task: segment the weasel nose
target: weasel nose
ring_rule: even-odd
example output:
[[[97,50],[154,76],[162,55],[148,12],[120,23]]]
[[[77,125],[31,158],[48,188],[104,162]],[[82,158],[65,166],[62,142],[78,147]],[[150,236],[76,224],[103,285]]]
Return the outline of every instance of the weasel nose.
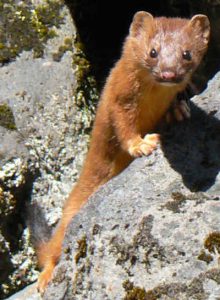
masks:
[[[167,80],[171,80],[175,78],[176,76],[175,72],[171,71],[163,71],[161,74],[162,79]]]

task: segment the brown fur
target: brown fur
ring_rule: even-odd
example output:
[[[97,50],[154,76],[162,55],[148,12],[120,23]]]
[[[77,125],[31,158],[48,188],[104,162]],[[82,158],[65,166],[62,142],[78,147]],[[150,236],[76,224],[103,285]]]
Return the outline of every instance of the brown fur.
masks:
[[[60,257],[62,243],[66,228],[72,218],[84,204],[90,195],[111,178],[121,172],[135,157],[150,154],[156,146],[158,135],[148,135],[144,138],[145,134],[152,132],[159,121],[166,112],[178,92],[184,89],[192,73],[198,65],[207,47],[209,32],[209,22],[205,16],[199,15],[190,20],[182,19],[154,18],[146,12],[138,12],[134,17],[129,33],[123,48],[122,56],[110,73],[101,96],[93,129],[90,147],[80,178],[70,195],[65,205],[62,218],[50,241],[39,246],[38,253],[39,264],[44,268],[38,280],[39,289],[43,291],[51,278],[53,269]],[[165,71],[173,72],[175,75],[169,83],[160,81]],[[192,61],[183,60],[182,53],[186,50],[190,50],[192,55]],[[156,49],[159,54],[157,58],[152,58],[149,54],[152,48]]]

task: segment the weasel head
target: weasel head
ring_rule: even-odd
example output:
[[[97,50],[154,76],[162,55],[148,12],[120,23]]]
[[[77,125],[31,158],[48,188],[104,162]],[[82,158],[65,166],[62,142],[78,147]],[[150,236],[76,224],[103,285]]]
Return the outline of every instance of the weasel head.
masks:
[[[135,13],[132,23],[131,23],[129,35],[124,46],[124,52],[129,57],[132,55],[133,62],[138,65],[141,69],[146,70],[146,76],[150,77],[156,83],[164,85],[181,85],[188,82],[193,72],[198,66],[203,56],[207,49],[210,33],[210,26],[208,18],[204,15],[196,15],[190,19],[172,18],[164,18],[166,17],[155,18],[149,13],[142,11]]]

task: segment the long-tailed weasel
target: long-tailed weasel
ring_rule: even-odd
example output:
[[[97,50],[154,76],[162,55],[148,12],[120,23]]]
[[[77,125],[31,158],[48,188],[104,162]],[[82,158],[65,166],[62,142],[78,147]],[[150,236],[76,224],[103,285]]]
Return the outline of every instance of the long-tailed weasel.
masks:
[[[150,134],[166,112],[178,93],[184,89],[189,81],[192,74],[199,64],[207,48],[210,31],[209,19],[204,15],[196,15],[190,19],[172,18],[155,18],[149,13],[142,11],[135,14],[127,37],[124,44],[121,57],[111,71],[103,90],[97,112],[92,134],[90,148],[80,177],[64,206],[63,215],[51,239],[46,243],[42,243],[37,250],[39,263],[43,270],[39,277],[38,286],[41,292],[45,289],[52,276],[53,270],[60,257],[62,244],[67,226],[72,218],[89,198],[100,186],[119,173],[136,157],[149,154],[155,149],[159,138],[157,134]]]

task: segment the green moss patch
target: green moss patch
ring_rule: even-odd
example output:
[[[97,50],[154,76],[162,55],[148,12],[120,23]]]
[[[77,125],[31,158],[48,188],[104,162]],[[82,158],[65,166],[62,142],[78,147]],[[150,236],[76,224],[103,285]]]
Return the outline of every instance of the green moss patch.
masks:
[[[0,104],[0,126],[4,127],[10,130],[16,130],[16,126],[14,117],[12,111],[8,105],[6,104]]]
[[[175,213],[181,213],[181,209],[183,208],[185,203],[188,201],[194,201],[195,205],[198,205],[202,203],[207,200],[211,200],[211,199],[207,194],[199,192],[195,193],[191,193],[187,195],[181,194],[183,193],[176,191],[178,192],[173,192],[171,195],[171,200],[167,201],[164,205],[161,205],[161,209],[165,209],[164,208],[171,211]]]
[[[167,203],[161,206],[162,209],[165,208],[169,210],[174,212],[175,213],[180,213],[181,211],[180,209],[186,201],[186,196],[179,192],[173,192],[171,196],[172,198],[172,200],[167,202]]]
[[[162,296],[167,296],[166,299],[182,299],[178,297],[173,298],[173,294],[175,296],[184,292],[186,288],[185,284],[174,283],[168,284],[162,284],[156,287],[151,290],[147,290],[147,291],[143,288],[136,286],[131,282],[128,280],[123,283],[123,288],[125,289],[126,293],[125,298],[124,296],[123,300],[154,300],[161,299]]]
[[[68,51],[73,51],[73,47],[72,38],[68,37],[66,39],[65,37],[64,44],[60,46],[57,52],[53,53],[53,60],[59,62],[64,54]]]
[[[29,51],[33,49],[34,57],[41,57],[44,52],[44,46],[47,40],[56,36],[55,27],[59,27],[64,21],[64,17],[62,14],[63,1],[59,0],[46,0],[44,4],[39,5],[35,7],[30,1],[17,2],[13,0],[0,0],[0,13],[1,17],[0,36],[0,63],[7,63],[12,60],[24,50]]]
[[[98,104],[99,94],[97,88],[97,84],[95,79],[92,73],[91,66],[85,55],[83,45],[80,41],[79,35],[77,33],[73,40],[74,49],[73,60],[73,68],[75,72],[76,82],[77,80],[77,86],[75,91],[74,89],[75,102],[80,111],[82,115],[83,133],[89,133],[91,130],[95,114],[96,108],[97,102]]]
[[[205,239],[204,244],[204,248],[206,249],[202,249],[200,253],[197,258],[200,260],[205,261],[208,265],[214,259],[213,254],[215,255],[216,253],[220,254],[220,232],[216,231],[215,232],[211,232]]]
[[[205,261],[208,265],[212,260],[213,262],[213,258],[212,255],[211,255],[207,253],[203,250],[202,250],[198,256],[197,258],[202,261]]]
[[[133,266],[138,262],[144,264],[147,272],[150,272],[151,266],[151,262],[156,260],[160,261],[163,266],[170,259],[167,255],[166,250],[160,245],[158,240],[153,236],[151,232],[153,224],[153,216],[149,215],[144,217],[139,225],[138,229],[136,233],[133,237],[131,242],[127,243],[122,237],[114,236],[110,241],[110,251],[114,256],[116,260],[116,264],[123,266],[130,275],[133,271]]]
[[[127,280],[123,284],[123,288],[124,288],[126,292],[126,296],[122,299],[125,300],[152,300],[157,298],[149,298],[145,289],[138,287],[134,286],[134,284]]]
[[[75,257],[75,262],[78,263],[81,258],[85,258],[87,254],[87,245],[86,236],[83,236],[82,239],[81,239],[77,241],[78,247],[78,251]]]
[[[206,238],[204,243],[204,247],[212,253],[215,253],[216,250],[220,255],[220,232],[213,232],[209,234]]]
[[[93,75],[92,74],[91,70],[91,66],[85,55],[84,50],[83,44],[80,41],[78,34],[74,39],[75,52],[73,58],[73,66],[75,69],[76,78],[78,83],[78,86],[76,92],[76,103],[80,108],[84,108],[89,107],[94,113],[95,111],[95,107],[98,100],[98,94],[96,82]]]

